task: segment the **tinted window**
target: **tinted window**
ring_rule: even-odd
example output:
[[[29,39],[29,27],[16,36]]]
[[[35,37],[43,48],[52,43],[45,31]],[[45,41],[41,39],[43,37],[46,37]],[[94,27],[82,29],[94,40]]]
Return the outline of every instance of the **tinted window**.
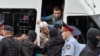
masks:
[[[13,27],[15,32],[13,33],[18,34],[26,33],[27,34],[29,30],[35,30],[36,14],[37,16],[36,10],[34,9],[0,9],[0,13],[2,17],[1,19],[3,19],[1,21],[5,20],[4,21],[4,25],[9,25]]]

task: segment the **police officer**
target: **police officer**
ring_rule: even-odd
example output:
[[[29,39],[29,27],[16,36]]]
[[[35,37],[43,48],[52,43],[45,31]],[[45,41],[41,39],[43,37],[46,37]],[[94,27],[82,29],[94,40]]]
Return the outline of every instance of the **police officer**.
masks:
[[[79,55],[81,51],[78,41],[74,38],[72,34],[73,30],[67,25],[63,23],[62,30],[62,36],[65,41],[65,43],[62,49],[62,53],[61,56],[79,56]]]

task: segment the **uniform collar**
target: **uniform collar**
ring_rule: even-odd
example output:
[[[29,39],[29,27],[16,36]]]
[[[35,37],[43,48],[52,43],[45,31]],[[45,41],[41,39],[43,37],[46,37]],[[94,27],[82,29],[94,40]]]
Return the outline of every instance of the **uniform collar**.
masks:
[[[66,41],[68,42],[73,36],[74,35],[70,35],[67,39]]]

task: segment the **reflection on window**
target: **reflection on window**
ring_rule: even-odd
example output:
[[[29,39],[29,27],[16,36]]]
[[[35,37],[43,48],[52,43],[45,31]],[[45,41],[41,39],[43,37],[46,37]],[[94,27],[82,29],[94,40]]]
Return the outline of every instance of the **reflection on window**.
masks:
[[[92,18],[88,18],[88,28],[98,28],[96,24],[93,20]]]

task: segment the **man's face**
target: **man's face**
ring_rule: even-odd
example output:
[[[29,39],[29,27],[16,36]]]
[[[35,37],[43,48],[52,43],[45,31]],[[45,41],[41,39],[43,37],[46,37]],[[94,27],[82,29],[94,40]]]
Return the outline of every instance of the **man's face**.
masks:
[[[100,36],[96,36],[97,39],[100,40]]]
[[[2,31],[4,37],[10,37],[8,35],[10,34],[11,35],[13,34],[9,31],[3,30]]]
[[[0,35],[3,35],[3,27],[4,26],[0,27]]]
[[[0,29],[0,35],[3,35],[3,31],[4,30]]]
[[[62,13],[60,10],[54,10],[53,13],[56,19],[60,18]]]
[[[2,35],[5,36],[6,35],[6,31],[4,30],[2,30]]]
[[[67,39],[69,35],[69,31],[66,31],[62,30],[62,36],[65,41]]]
[[[41,32],[47,35],[49,34],[49,31],[48,27],[43,27],[42,29],[41,27]]]

